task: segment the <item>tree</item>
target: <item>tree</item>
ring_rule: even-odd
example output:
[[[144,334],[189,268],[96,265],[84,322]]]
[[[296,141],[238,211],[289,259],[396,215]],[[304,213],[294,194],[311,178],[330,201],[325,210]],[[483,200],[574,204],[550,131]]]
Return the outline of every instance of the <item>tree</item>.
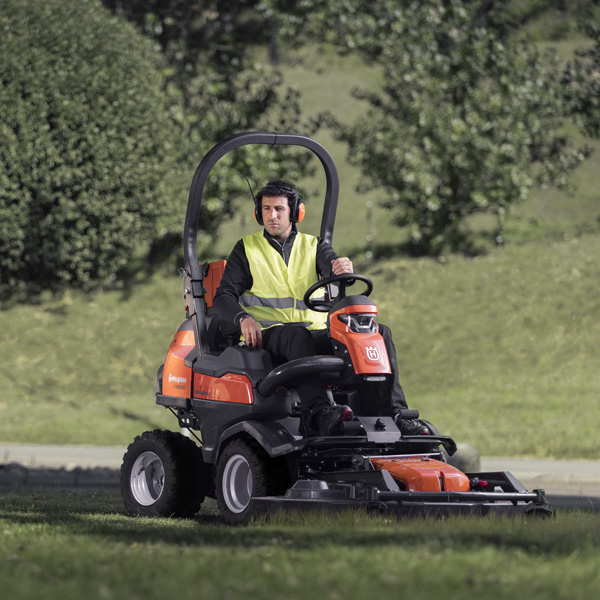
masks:
[[[28,290],[88,286],[103,280],[125,264],[140,241],[150,236],[156,218],[179,191],[166,176],[173,171],[169,160],[181,141],[169,115],[155,53],[150,43],[122,18],[116,18],[94,0],[84,0],[74,3],[64,0],[5,0],[0,15],[0,248],[0,284],[5,292],[25,284]]]
[[[166,62],[166,89],[172,99],[172,113],[184,129],[190,145],[186,160],[189,168],[193,169],[204,154],[216,143],[235,133],[252,130],[294,131],[310,135],[315,129],[310,124],[301,122],[299,92],[290,88],[282,89],[281,74],[262,65],[250,51],[255,46],[268,44],[272,36],[272,15],[264,10],[259,0],[101,0],[113,12],[124,15],[159,46]],[[199,248],[209,254],[212,240],[218,234],[219,226],[233,215],[235,198],[248,193],[246,176],[256,185],[276,177],[296,179],[312,171],[310,154],[254,146],[250,149],[241,148],[225,158],[207,183],[200,226],[204,233]],[[168,254],[180,247],[184,210],[181,206],[162,218],[153,249]]]
[[[565,95],[568,108],[576,124],[585,136],[596,138],[600,138],[600,28],[594,22],[590,6],[585,14],[588,18],[581,21],[581,29],[593,42],[592,47],[576,51],[574,59],[567,64],[563,76],[563,83],[565,87]]]
[[[144,34],[154,40],[159,46],[168,66],[165,73],[171,90],[181,96],[185,114],[181,116],[190,132],[197,129],[196,139],[205,141],[207,132],[211,140],[218,141],[238,130],[251,126],[280,100],[276,90],[281,81],[277,74],[267,73],[248,51],[249,47],[268,43],[270,26],[257,7],[259,0],[133,0],[102,0],[105,5],[117,14],[122,14],[137,25]]]
[[[350,162],[362,169],[365,179],[362,190],[382,188],[387,196],[384,205],[392,211],[397,225],[410,228],[410,241],[414,252],[431,254],[465,242],[465,218],[477,213],[491,213],[498,217],[500,237],[502,221],[513,204],[525,198],[535,181],[565,186],[569,172],[588,155],[588,149],[572,149],[562,129],[566,112],[558,62],[550,55],[542,57],[532,46],[515,40],[507,7],[490,0],[429,0],[399,2],[395,0],[343,0],[337,3],[303,0],[301,7],[312,15],[313,34],[324,37],[342,52],[360,52],[368,62],[379,65],[384,75],[383,90],[361,90],[355,93],[369,104],[366,114],[354,124],[344,124],[334,115],[327,118],[339,138],[348,144]]]

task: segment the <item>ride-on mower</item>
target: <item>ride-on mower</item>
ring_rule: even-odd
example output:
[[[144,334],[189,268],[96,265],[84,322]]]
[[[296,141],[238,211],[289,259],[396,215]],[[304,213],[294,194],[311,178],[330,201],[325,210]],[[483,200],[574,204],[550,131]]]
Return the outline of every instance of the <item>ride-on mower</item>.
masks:
[[[377,307],[368,297],[374,287],[367,277],[357,274],[333,276],[308,288],[303,301],[311,309],[328,313],[327,324],[334,355],[314,356],[275,365],[268,352],[248,346],[222,334],[212,303],[226,261],[198,264],[197,233],[204,185],[212,168],[226,154],[243,145],[299,146],[315,153],[326,173],[326,189],[320,236],[331,244],[339,190],[338,172],[327,150],[310,138],[298,134],[253,132],[235,135],[216,145],[199,164],[191,185],[185,223],[183,284],[186,317],[172,340],[164,364],[158,369],[156,403],[174,412],[180,428],[190,432],[198,443],[178,432],[156,430],[137,437],[125,453],[121,470],[121,491],[126,508],[131,515],[193,517],[206,496],[215,497],[222,516],[230,524],[241,523],[258,514],[284,510],[302,511],[306,509],[337,510],[361,507],[398,515],[487,514],[546,513],[550,511],[541,489],[530,492],[508,472],[464,473],[446,462],[456,450],[455,442],[424,420],[430,435],[402,435],[393,418],[379,413],[380,408],[370,397],[369,386],[392,376],[385,346],[376,322]],[[336,436],[300,435],[301,410],[295,384],[304,377],[320,377],[326,385],[331,402],[350,405],[355,415],[352,421],[343,422]],[[347,295],[348,288],[356,284],[367,287],[359,294]],[[406,410],[402,418],[419,419],[418,411]]]

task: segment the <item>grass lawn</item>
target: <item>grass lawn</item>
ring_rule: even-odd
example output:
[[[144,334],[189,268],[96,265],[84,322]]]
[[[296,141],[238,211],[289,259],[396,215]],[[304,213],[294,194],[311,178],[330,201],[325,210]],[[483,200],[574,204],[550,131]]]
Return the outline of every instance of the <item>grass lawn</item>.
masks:
[[[266,599],[322,598],[335,599],[408,597],[415,598],[471,598],[482,595],[500,599],[586,599],[595,597],[600,586],[600,517],[590,513],[564,513],[551,520],[488,518],[396,521],[359,514],[342,515],[338,518],[318,516],[261,522],[238,528],[222,526],[212,504],[203,507],[196,519],[180,521],[126,517],[117,493],[79,494],[33,492],[1,493],[0,579],[3,597],[13,600],[43,599],[174,598],[225,599],[229,598]]]

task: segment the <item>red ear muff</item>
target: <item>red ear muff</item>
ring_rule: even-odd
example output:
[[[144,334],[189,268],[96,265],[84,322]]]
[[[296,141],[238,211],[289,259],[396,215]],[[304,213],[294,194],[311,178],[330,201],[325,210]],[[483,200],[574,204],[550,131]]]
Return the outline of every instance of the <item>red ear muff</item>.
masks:
[[[295,222],[302,222],[305,216],[305,205],[303,201],[300,201],[297,206],[297,213],[296,217]]]
[[[261,201],[255,202],[254,217],[258,224],[262,226],[264,225],[262,214]]]

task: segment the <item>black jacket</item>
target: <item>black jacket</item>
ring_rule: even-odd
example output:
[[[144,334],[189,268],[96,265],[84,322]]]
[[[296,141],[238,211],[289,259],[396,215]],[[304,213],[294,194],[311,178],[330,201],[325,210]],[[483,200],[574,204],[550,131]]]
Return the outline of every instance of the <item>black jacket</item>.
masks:
[[[252,288],[253,280],[245,250],[244,242],[240,239],[236,244],[229,257],[218,289],[214,299],[214,306],[220,316],[228,322],[238,325],[241,318],[247,314],[239,304],[239,297],[246,291]],[[338,257],[331,246],[319,239],[316,254],[317,274],[324,278],[331,276],[332,272],[331,262]],[[263,235],[288,264],[293,244],[297,234],[297,230],[294,224],[291,234],[282,245],[264,230]]]

